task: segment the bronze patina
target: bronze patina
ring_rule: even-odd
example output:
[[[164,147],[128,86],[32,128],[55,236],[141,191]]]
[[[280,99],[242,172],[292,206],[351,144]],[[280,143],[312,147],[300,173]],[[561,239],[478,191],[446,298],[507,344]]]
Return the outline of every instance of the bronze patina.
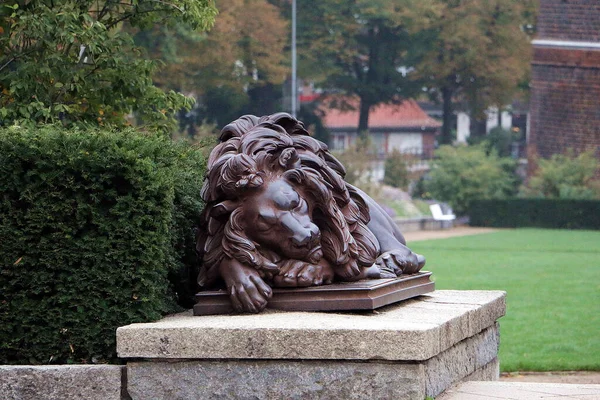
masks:
[[[242,117],[223,128],[217,145],[209,157],[207,173],[201,195],[206,204],[197,241],[197,250],[202,259],[198,282],[205,290],[225,286],[233,309],[245,312],[259,312],[265,308],[273,294],[272,288],[295,288],[317,286],[340,282],[353,282],[365,279],[388,279],[419,272],[425,263],[425,258],[411,251],[395,223],[374,200],[359,189],[344,181],[345,168],[329,151],[326,145],[310,136],[302,123],[285,112],[259,118],[249,115]]]

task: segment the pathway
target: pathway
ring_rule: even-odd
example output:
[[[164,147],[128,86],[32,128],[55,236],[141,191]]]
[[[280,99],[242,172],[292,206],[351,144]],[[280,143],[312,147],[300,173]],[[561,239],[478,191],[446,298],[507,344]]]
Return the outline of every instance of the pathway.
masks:
[[[487,400],[496,399],[519,400],[529,400],[570,399],[587,400],[600,399],[600,385],[543,383],[490,382],[492,381],[480,382],[473,381],[460,384],[448,390],[436,400]]]
[[[407,242],[435,239],[440,239],[459,236],[464,236],[489,233],[499,231],[499,229],[478,227],[458,226],[450,229],[438,230],[433,230],[415,231],[403,233],[404,236]]]

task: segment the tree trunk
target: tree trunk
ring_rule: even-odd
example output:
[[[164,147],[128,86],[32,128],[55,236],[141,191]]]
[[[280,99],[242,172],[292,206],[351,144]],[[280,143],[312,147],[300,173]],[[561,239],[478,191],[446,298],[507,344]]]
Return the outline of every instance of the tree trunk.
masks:
[[[452,98],[452,90],[446,86],[441,88],[442,93],[443,109],[443,123],[441,136],[440,140],[440,144],[452,144],[453,137],[452,136],[452,129],[451,125],[453,109]]]
[[[369,133],[369,114],[371,106],[365,99],[361,98],[360,100],[359,115],[359,123],[357,132],[358,134],[358,147],[363,147],[367,144]]]
[[[501,128],[502,128],[502,110],[500,106],[498,106],[497,121],[498,127]]]

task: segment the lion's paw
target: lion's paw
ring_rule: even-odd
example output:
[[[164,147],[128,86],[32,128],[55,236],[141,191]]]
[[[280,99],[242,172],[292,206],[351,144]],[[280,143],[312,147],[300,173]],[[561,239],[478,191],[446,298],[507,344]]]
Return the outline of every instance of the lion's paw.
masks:
[[[311,264],[303,261],[290,259],[283,262],[280,268],[279,274],[273,278],[273,285],[279,287],[304,287],[321,285],[324,283],[331,283],[331,279],[326,272],[324,268],[320,265]]]
[[[399,249],[382,253],[375,262],[375,264],[379,269],[381,274],[381,278],[394,278],[403,274],[410,274],[418,272],[425,264],[425,257],[415,253],[407,249]]]
[[[335,274],[343,278],[343,280],[352,281],[360,278],[361,270],[358,266],[355,260],[351,260],[351,261],[345,264],[335,266]]]
[[[262,279],[257,271],[250,267],[245,266],[234,260],[224,260],[220,267],[221,275],[225,281],[233,308],[239,312],[247,312],[258,313],[264,309],[272,295],[272,290]]]

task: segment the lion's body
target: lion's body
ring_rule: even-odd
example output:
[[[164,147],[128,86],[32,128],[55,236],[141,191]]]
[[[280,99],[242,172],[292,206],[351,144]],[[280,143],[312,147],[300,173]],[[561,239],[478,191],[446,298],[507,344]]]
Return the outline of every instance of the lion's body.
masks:
[[[404,271],[415,272],[425,263],[404,246],[404,239],[393,222],[372,199],[343,180],[346,171],[324,144],[309,136],[302,123],[283,113],[263,117],[245,116],[224,127],[220,137],[221,143],[211,152],[202,197],[206,204],[196,250],[203,257],[198,282],[201,286],[211,288],[222,278],[231,294],[233,304],[240,310],[258,311],[264,307],[270,294],[270,286],[305,286],[329,283],[335,280],[354,280],[366,277],[394,276]],[[395,267],[389,261],[391,253],[396,258]],[[382,253],[388,257],[381,260]]]

